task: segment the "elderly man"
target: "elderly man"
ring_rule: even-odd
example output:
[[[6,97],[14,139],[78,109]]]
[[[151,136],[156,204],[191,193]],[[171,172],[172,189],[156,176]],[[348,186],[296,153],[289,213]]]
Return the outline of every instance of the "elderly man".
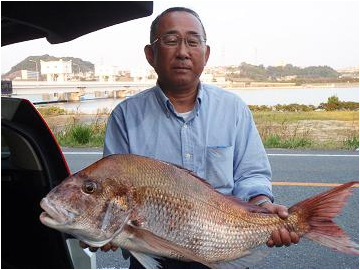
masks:
[[[274,198],[271,189],[271,171],[267,156],[249,109],[239,97],[214,86],[202,84],[199,79],[210,54],[210,48],[206,43],[206,35],[204,27],[197,13],[187,8],[170,8],[159,15],[151,24],[150,44],[145,46],[145,54],[148,62],[155,70],[158,75],[157,85],[125,100],[114,109],[108,121],[104,149],[104,156],[117,153],[129,153],[147,156],[179,165],[188,169],[206,180],[215,188],[222,193],[235,196],[266,208],[272,213],[276,213],[282,218],[286,218],[288,214],[286,207],[272,203]],[[293,232],[289,232],[284,228],[273,232],[272,237],[267,243],[269,247],[287,245],[299,242],[299,236]],[[183,262],[164,258],[161,262],[162,268],[206,268],[197,262]],[[131,255],[130,268],[142,268],[141,264]],[[113,246],[108,244],[101,249],[108,250]]]

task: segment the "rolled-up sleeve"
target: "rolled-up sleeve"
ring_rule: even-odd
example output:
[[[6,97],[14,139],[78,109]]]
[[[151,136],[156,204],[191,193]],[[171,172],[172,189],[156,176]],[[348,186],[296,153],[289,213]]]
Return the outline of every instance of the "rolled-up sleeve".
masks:
[[[109,117],[106,130],[105,137],[103,155],[104,157],[112,154],[125,153],[129,153],[129,142],[126,127],[125,117],[124,116],[123,109],[119,104],[113,111]]]
[[[271,178],[272,174],[270,164],[259,134],[254,122],[252,115],[248,107],[240,104],[238,108],[239,109],[238,113],[239,119],[237,120],[236,131],[236,140],[234,152],[234,184],[233,195],[239,197],[243,200],[248,201],[252,198],[259,195],[266,195],[273,201]]]

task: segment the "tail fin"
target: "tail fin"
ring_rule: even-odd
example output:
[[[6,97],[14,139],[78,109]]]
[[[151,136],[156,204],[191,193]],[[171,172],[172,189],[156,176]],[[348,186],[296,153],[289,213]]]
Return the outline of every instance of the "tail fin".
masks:
[[[351,187],[358,182],[354,181],[342,185],[298,203],[293,206],[289,209],[289,213],[293,212],[297,212],[302,220],[303,218],[308,228],[308,229],[304,236],[323,245],[327,246],[343,253],[358,255],[358,245],[352,241],[350,239],[342,229],[335,224],[332,220],[340,211],[346,203],[347,199],[352,193]]]

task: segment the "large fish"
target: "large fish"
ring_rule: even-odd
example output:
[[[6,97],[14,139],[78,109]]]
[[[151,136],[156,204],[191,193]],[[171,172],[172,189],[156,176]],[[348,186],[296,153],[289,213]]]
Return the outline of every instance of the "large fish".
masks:
[[[346,235],[332,220],[345,204],[347,198],[351,195],[352,185],[358,182],[350,182],[296,204],[289,209],[289,216],[285,221],[274,214],[267,213],[266,209],[254,206],[217,192],[203,180],[183,168],[153,159],[129,154],[108,156],[66,179],[49,193],[41,202],[41,206],[45,211],[39,216],[42,223],[52,228],[71,234],[89,245],[98,247],[110,242],[128,250],[147,268],[162,267],[155,258],[168,257],[188,261],[193,260],[213,268],[237,268],[249,266],[266,255],[268,250],[251,250],[255,247],[268,241],[273,230],[283,227],[338,251],[350,254],[358,254],[358,245],[350,240]]]

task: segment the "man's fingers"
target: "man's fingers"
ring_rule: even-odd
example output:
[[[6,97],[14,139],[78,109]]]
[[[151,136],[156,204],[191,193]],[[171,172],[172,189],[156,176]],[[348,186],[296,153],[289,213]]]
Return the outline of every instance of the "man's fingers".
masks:
[[[91,252],[95,252],[99,249],[96,247],[89,247],[89,249]]]
[[[270,239],[270,241],[269,239],[267,243],[266,243],[268,247],[272,248],[274,245],[274,243],[272,239]]]
[[[85,249],[89,247],[89,245],[88,245],[82,241],[79,241],[79,244],[81,248]]]
[[[274,243],[274,244],[276,247],[280,247],[282,246],[282,242],[279,230],[274,230],[272,234],[272,239]]]
[[[114,251],[115,252],[118,248],[118,246],[116,246],[112,245],[111,247],[112,251]]]
[[[101,247],[101,250],[105,252],[108,252],[112,247],[113,246],[109,243],[107,243],[107,244]]]
[[[290,236],[291,240],[292,243],[297,244],[299,242],[300,238],[295,232],[290,232]]]
[[[276,212],[280,218],[285,219],[288,217],[288,211],[286,207],[281,205],[276,205]]]
[[[279,231],[282,244],[282,245],[289,246],[290,246],[291,243],[291,239],[290,234],[287,229],[283,228],[282,227]]]

